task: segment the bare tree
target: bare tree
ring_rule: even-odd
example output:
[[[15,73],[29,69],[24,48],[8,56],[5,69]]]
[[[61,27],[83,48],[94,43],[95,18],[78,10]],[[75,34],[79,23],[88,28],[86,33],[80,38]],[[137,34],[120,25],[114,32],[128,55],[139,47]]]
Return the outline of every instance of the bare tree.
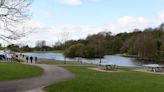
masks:
[[[32,2],[32,0],[0,0],[0,39],[4,40],[8,42],[11,40],[16,40],[22,37],[26,34],[24,30],[25,30],[25,26],[24,28],[23,24],[24,23],[27,18],[28,20],[29,12],[29,8]]]
[[[40,40],[42,41],[37,41],[36,44],[36,48],[39,48],[40,51],[44,51],[44,47],[46,46],[46,41],[44,40]]]
[[[70,39],[71,37],[70,33],[68,32],[60,32],[58,35],[58,40],[63,43]]]
[[[69,32],[62,32],[60,33],[58,38],[60,42],[65,43],[66,41],[70,39],[71,36]],[[66,64],[66,57],[64,55],[64,64]],[[65,48],[67,48],[67,45],[66,47],[64,43],[63,50]]]

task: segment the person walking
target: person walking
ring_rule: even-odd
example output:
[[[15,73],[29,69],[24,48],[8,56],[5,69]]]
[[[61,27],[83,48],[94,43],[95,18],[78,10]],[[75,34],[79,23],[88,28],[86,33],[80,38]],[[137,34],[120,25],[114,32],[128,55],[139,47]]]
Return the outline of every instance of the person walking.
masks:
[[[28,61],[29,57],[27,55],[26,57],[26,61],[28,64]]]
[[[38,59],[36,55],[35,60],[36,63]]]
[[[18,55],[16,55],[16,58],[18,58]]]
[[[32,55],[30,58],[31,64],[33,60],[33,59]]]

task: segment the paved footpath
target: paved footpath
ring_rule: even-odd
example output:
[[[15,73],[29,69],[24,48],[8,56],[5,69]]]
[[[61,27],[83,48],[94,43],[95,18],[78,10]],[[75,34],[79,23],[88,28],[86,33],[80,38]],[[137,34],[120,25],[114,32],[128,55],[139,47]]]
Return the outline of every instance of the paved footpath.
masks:
[[[60,67],[54,65],[38,64],[30,64],[33,65],[38,66],[44,69],[44,71],[43,75],[36,77],[24,79],[11,81],[4,81],[0,82],[0,92],[45,92],[42,89],[42,88],[51,84],[52,84],[64,81],[70,79],[74,78],[74,75],[68,71]]]

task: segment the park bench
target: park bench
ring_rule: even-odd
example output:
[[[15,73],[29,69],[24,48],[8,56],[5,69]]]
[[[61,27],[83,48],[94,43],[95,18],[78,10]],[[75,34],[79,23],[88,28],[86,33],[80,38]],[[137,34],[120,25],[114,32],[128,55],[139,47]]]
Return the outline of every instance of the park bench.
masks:
[[[143,65],[144,68],[145,66],[145,68],[154,72],[162,71],[164,67],[164,66],[157,64],[146,64],[148,65]]]
[[[100,65],[101,69],[108,70],[115,70],[116,69],[116,65],[111,63],[101,63]]]

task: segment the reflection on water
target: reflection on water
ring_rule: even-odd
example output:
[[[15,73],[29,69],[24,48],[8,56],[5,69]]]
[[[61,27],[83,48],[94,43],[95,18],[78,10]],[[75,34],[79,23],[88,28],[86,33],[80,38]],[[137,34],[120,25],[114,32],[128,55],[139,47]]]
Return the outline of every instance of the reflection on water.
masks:
[[[141,65],[141,63],[135,59],[134,58],[124,57],[117,55],[106,55],[102,60],[103,63],[110,63],[115,64],[119,66],[137,66]],[[36,56],[40,58],[54,59],[57,60],[64,60],[64,58],[63,54],[59,53],[23,53],[26,55],[32,56]],[[87,63],[99,64],[99,59],[89,59],[81,58],[81,61]],[[67,58],[67,61],[77,61],[78,59],[79,58],[75,58],[71,59]]]

